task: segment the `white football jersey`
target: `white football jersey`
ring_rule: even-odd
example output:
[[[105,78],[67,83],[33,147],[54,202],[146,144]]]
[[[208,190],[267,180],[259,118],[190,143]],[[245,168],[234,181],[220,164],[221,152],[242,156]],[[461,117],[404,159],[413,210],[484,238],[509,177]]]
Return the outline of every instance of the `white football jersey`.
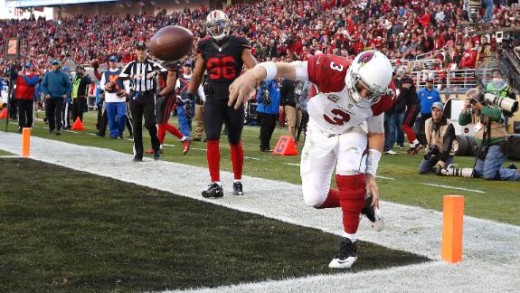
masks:
[[[382,96],[374,105],[364,108],[357,105],[349,95],[345,82],[345,77],[351,61],[343,57],[323,54],[314,56],[305,62],[302,62],[298,65],[306,67],[307,76],[301,74],[304,70],[299,71],[298,79],[307,80],[315,84],[318,90],[317,94],[309,99],[307,107],[310,119],[314,120],[321,130],[333,134],[342,134],[357,126],[368,123],[369,131],[371,128],[371,123],[372,117],[377,116],[391,108],[395,100],[394,96],[386,95]],[[377,125],[376,129],[381,129],[383,121],[382,117],[378,117],[376,123],[381,125]],[[392,83],[388,86],[395,91],[395,85]]]

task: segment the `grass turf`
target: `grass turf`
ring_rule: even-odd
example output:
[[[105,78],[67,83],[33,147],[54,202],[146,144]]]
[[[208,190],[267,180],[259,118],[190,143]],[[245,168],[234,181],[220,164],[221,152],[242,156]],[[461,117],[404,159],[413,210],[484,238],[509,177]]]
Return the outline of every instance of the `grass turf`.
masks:
[[[0,178],[4,178],[0,200],[0,282],[1,291],[10,292],[22,291],[27,292],[98,292],[141,291],[216,286],[313,275],[338,273],[327,268],[327,263],[336,252],[339,242],[339,237],[314,229],[306,228],[174,195],[160,191],[61,167],[21,158],[11,159],[0,159]],[[359,242],[360,256],[352,272],[425,262],[427,258],[400,251],[392,250],[365,242]]]

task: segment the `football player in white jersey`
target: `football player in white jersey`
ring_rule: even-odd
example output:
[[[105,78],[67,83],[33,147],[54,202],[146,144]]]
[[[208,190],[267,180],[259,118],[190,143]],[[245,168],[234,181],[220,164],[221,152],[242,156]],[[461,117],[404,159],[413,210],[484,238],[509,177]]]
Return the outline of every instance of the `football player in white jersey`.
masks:
[[[300,170],[304,200],[306,204],[319,209],[341,207],[343,215],[343,224],[344,232],[339,251],[330,263],[328,267],[342,269],[350,268],[357,258],[356,235],[362,211],[366,212],[365,196],[371,195],[371,201],[368,207],[372,212],[376,211],[376,221],[373,214],[371,220],[375,224],[373,228],[380,231],[382,222],[377,221],[380,217],[377,209],[379,204],[379,192],[375,178],[384,143],[383,113],[394,105],[395,99],[395,87],[392,81],[392,65],[386,56],[377,51],[366,51],[361,53],[352,61],[339,56],[323,54],[311,57],[308,61],[282,62],[263,62],[243,74],[230,85],[229,106],[233,105],[237,108],[247,101],[260,81],[281,78],[313,82],[319,92],[308,101],[308,112],[310,117],[305,144],[301,156],[301,165]],[[335,177],[338,189],[330,188],[330,181],[335,168],[336,173]]]

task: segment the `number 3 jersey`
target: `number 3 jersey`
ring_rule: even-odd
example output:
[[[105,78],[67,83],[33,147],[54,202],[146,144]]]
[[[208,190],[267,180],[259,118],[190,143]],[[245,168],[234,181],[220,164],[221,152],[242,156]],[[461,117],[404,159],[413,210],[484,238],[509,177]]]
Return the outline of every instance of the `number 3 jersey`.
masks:
[[[350,96],[345,83],[345,77],[351,61],[345,58],[338,56],[323,54],[311,57],[308,61],[300,62],[296,62],[295,66],[300,68],[298,79],[312,82],[317,88],[317,94],[309,99],[307,106],[308,113],[310,117],[319,127],[322,131],[333,134],[342,134],[358,126],[365,128],[367,124],[369,132],[383,133],[383,113],[393,106],[395,99],[393,95],[383,95],[375,104],[365,107],[360,107]],[[392,81],[389,86],[395,93],[395,87]],[[301,67],[306,67],[306,71]]]

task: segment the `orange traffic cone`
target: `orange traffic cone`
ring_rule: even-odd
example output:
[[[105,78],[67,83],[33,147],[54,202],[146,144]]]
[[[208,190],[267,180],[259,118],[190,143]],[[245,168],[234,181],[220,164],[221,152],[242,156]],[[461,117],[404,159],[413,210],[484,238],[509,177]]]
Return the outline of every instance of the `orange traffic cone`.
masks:
[[[71,130],[80,131],[84,130],[84,127],[80,118],[78,116],[75,122],[74,122],[72,127]]]
[[[297,155],[297,151],[296,144],[294,140],[291,136],[283,135],[281,135],[273,151],[273,154],[285,156],[293,156]]]
[[[5,108],[1,110],[0,115],[0,119],[6,119],[7,117],[7,109]]]

